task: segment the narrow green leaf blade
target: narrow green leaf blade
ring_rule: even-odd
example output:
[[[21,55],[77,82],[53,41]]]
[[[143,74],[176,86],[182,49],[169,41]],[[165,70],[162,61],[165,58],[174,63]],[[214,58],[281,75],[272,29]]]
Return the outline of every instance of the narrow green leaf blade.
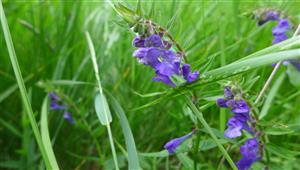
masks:
[[[285,75],[284,71],[276,80],[268,95],[266,100],[261,111],[260,116],[259,114],[259,119],[261,119],[266,116],[268,112],[270,107],[271,107],[272,102],[276,95],[278,90],[279,90],[280,85],[282,84],[285,78],[286,73]]]
[[[111,101],[111,105],[115,112],[118,118],[119,118],[120,124],[122,128],[123,134],[125,138],[125,141],[128,154],[128,159],[129,169],[134,169],[136,170],[141,169],[139,162],[138,156],[134,139],[130,126],[125,113],[123,109],[117,100],[111,95],[109,95],[110,101]]]
[[[107,103],[106,96],[105,98],[104,94],[97,94],[94,101],[95,109],[99,120],[102,125],[106,125],[110,123],[111,121],[112,123],[112,118],[110,110]]]
[[[45,148],[46,153],[49,159],[51,168],[52,169],[58,170],[59,169],[54,153],[52,146],[50,137],[48,127],[48,117],[47,119],[48,113],[48,99],[47,95],[44,99],[41,112],[41,135],[43,144]]]

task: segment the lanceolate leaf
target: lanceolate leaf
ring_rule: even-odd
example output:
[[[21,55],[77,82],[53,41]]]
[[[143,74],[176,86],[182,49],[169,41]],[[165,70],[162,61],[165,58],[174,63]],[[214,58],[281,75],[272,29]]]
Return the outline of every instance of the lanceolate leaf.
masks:
[[[134,169],[136,170],[141,169],[139,163],[136,147],[133,135],[128,121],[123,109],[117,100],[111,95],[109,95],[110,101],[111,101],[111,105],[115,112],[118,118],[119,118],[120,124],[122,128],[123,134],[125,138],[126,145],[128,154],[128,168],[130,169]]]
[[[207,72],[203,74],[198,82],[190,86],[198,86],[202,84],[219,80],[248,71],[252,69],[260,67],[265,65],[269,65],[276,62],[291,59],[295,59],[300,58],[300,49],[296,49],[294,50],[290,50],[273,53],[260,56],[260,57],[251,58],[244,60],[235,62],[227,65]]]
[[[48,96],[46,96],[43,102],[41,113],[41,134],[43,145],[44,143],[46,153],[50,162],[51,168],[52,169],[59,169],[52,147],[49,131],[48,126]]]
[[[111,121],[112,123],[112,119],[110,110],[107,103],[106,97],[102,94],[97,94],[94,101],[95,107],[96,112],[99,120],[102,125],[106,125],[110,123]]]
[[[299,70],[298,70],[291,64],[290,64],[287,66],[288,70],[287,68],[287,72],[289,79],[290,83],[296,87],[300,88],[300,74]]]

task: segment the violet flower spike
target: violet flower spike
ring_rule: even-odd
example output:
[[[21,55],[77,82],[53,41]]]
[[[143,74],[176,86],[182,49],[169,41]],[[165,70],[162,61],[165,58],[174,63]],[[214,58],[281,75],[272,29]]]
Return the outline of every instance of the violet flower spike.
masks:
[[[259,143],[257,139],[255,138],[251,138],[246,141],[245,144],[240,147],[240,153],[242,154],[242,158],[236,163],[236,167],[237,166],[239,170],[248,170],[252,165],[254,163],[257,161],[259,161],[261,158],[259,150]]]
[[[165,144],[164,147],[168,152],[170,154],[174,154],[176,151],[177,147],[181,145],[181,143],[185,141],[187,139],[191,137],[194,133],[194,132],[195,131],[191,132],[188,134],[179,138],[177,138],[173,139]]]

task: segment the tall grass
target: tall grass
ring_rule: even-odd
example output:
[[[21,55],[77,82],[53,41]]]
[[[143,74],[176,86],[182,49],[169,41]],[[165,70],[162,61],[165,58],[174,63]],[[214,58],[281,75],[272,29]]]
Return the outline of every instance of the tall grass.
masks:
[[[151,80],[154,74],[151,70],[137,63],[132,56],[134,49],[131,44],[134,35],[121,20],[109,3],[97,1],[31,1],[25,2],[3,1],[6,18],[1,7],[1,21],[4,33],[0,35],[0,115],[0,169],[39,169],[55,167],[54,155],[60,169],[115,169],[115,163],[122,169],[218,169],[230,169],[229,165],[223,158],[223,154],[209,132],[201,127],[193,109],[188,105],[184,95],[193,90],[200,99],[196,109],[202,113],[212,132],[234,162],[240,158],[239,147],[244,140],[227,140],[222,136],[227,120],[231,115],[227,110],[220,110],[215,104],[215,99],[222,96],[222,87],[228,80],[239,83],[251,104],[265,83],[273,68],[269,65],[278,61],[299,57],[299,35],[277,45],[271,46],[272,38],[271,30],[275,23],[269,23],[259,27],[252,19],[245,17],[243,13],[259,8],[270,7],[282,10],[294,19],[295,23],[299,22],[299,2],[293,1],[222,1],[177,1],[141,1],[141,12],[148,18],[166,28],[183,47],[194,70],[199,70],[203,80],[175,90]],[[298,169],[300,147],[299,142],[300,120],[299,89],[291,85],[288,75],[281,77],[287,69],[281,66],[267,90],[254,108],[262,113],[259,125],[266,134],[266,147],[269,157],[255,164],[252,169],[262,169],[267,163],[270,169]],[[112,120],[110,126],[113,137],[109,138],[106,126],[101,126],[95,110],[95,94],[99,93],[91,60],[91,55],[85,34],[88,30],[93,40],[96,61],[100,69],[99,74],[110,111]],[[63,112],[48,110],[40,113],[45,95],[51,91],[57,92],[68,106],[77,124],[72,125],[63,119]],[[179,154],[170,156],[162,146],[171,139],[187,133],[196,126],[200,128],[197,136],[183,144]],[[123,4],[134,10],[138,3],[134,1],[127,1]],[[112,153],[111,144],[115,144],[116,150]]]

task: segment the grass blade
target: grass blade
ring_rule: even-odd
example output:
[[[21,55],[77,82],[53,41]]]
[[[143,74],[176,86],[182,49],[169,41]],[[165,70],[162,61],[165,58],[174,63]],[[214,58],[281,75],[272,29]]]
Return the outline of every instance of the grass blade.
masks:
[[[128,154],[128,159],[129,169],[133,169],[136,170],[141,169],[139,163],[139,161],[135,143],[133,135],[128,121],[123,109],[119,103],[113,96],[109,94],[110,102],[112,106],[113,110],[114,109],[117,116],[119,118],[120,124],[122,128],[123,134],[125,138],[126,145]]]
[[[281,74],[276,80],[273,87],[271,88],[269,93],[263,106],[259,116],[259,119],[261,119],[267,115],[268,111],[271,106],[272,102],[276,95],[278,91],[286,76],[285,72],[282,72]]]
[[[50,161],[48,157],[42,142],[41,136],[39,132],[37,123],[34,116],[30,101],[29,100],[27,92],[22,75],[20,69],[12,40],[7,22],[2,4],[2,1],[0,0],[0,18],[3,31],[10,59],[15,75],[20,91],[22,100],[23,101],[26,112],[29,118],[32,129],[35,136],[36,141],[38,145],[44,161],[46,165],[47,169],[51,169]]]
[[[300,58],[300,49],[292,49],[294,50],[290,50],[273,53],[264,55],[257,57],[251,58],[244,60],[240,60],[222,67],[209,71],[203,74],[201,79],[199,80],[195,83],[191,85],[192,87],[196,86],[200,86],[201,84],[211,82],[222,79],[242,73],[250,70],[256,68],[266,65],[269,65],[276,62],[286,60],[292,59],[296,59]]]
[[[86,37],[91,55],[91,57],[93,64],[95,75],[98,84],[99,92],[100,97],[101,95],[101,100],[102,106],[106,106],[105,107],[102,107],[102,111],[98,110],[97,115],[100,115],[101,115],[101,117],[99,116],[98,117],[101,124],[104,123],[106,126],[108,133],[109,137],[110,145],[112,151],[115,167],[118,170],[119,168],[116,153],[114,144],[111,130],[110,123],[112,121],[110,112],[108,106],[105,105],[107,105],[106,99],[103,93],[103,89],[102,88],[99,74],[99,70],[98,65],[96,60],[96,56],[93,43],[90,36],[88,32],[86,32]],[[102,119],[103,118],[105,118],[105,120]],[[97,105],[96,102],[95,105]],[[102,115],[103,114],[103,117]]]
[[[45,150],[48,156],[50,163],[52,169],[59,169],[55,156],[53,150],[49,133],[48,124],[48,117],[47,119],[48,113],[48,96],[46,96],[43,102],[41,113],[41,134],[43,145],[44,143]]]

